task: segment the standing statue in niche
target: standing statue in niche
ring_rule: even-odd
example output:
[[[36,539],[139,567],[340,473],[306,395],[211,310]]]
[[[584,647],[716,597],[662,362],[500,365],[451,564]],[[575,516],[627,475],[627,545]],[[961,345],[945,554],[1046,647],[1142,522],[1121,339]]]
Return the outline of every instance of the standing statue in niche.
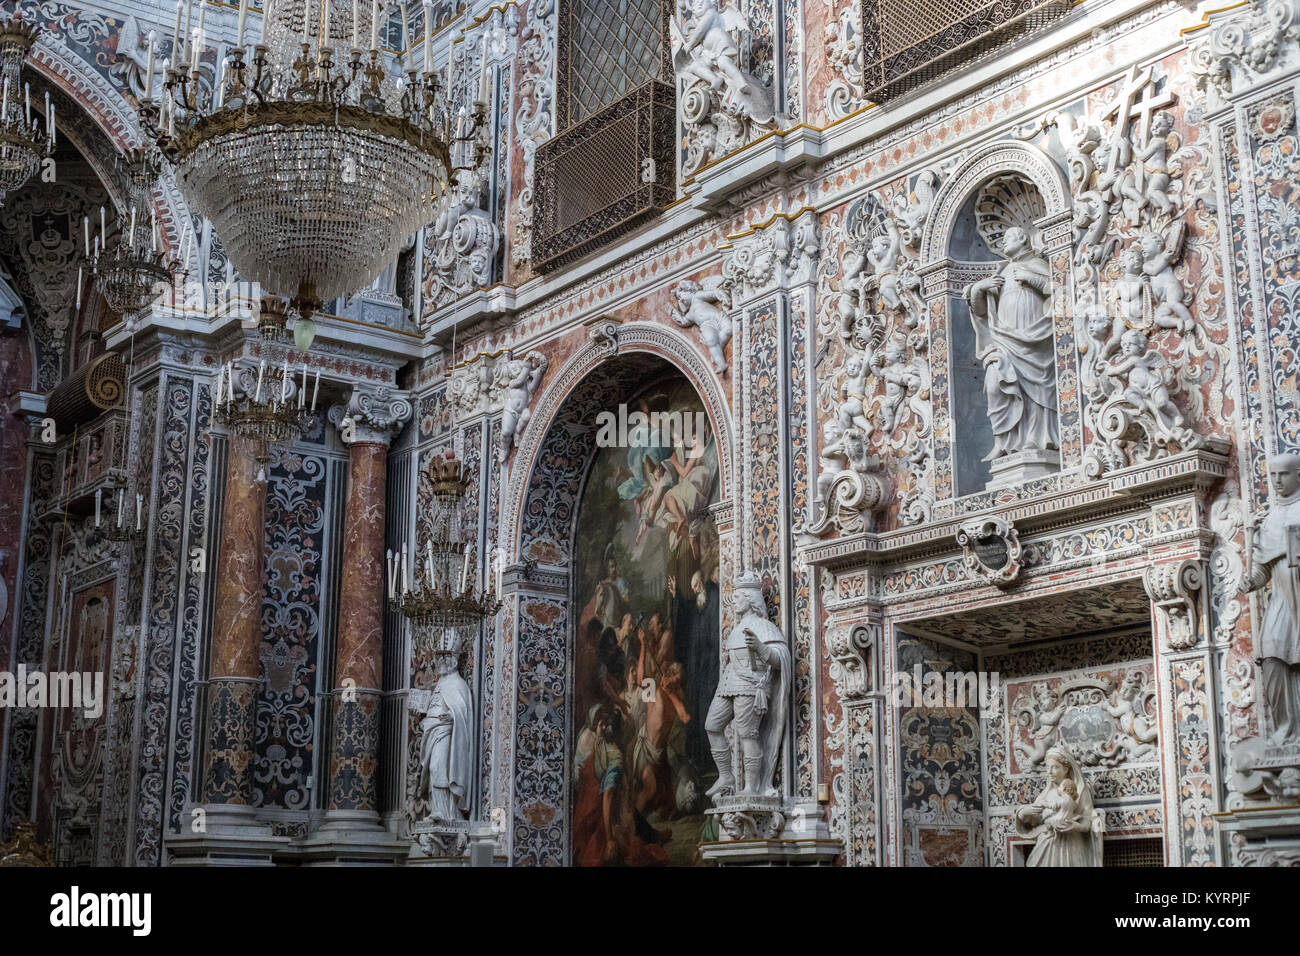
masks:
[[[985,368],[985,391],[995,439],[994,447],[984,460],[990,461],[1030,449],[1042,450],[1058,448],[1051,280],[1049,263],[1034,252],[1026,229],[1013,225],[1003,235],[1003,253],[1007,260],[997,275],[975,283],[966,290],[976,337],[976,351]]]
[[[412,696],[412,708],[424,714],[421,725],[419,792],[427,792],[430,805],[428,819],[441,822],[463,821],[468,816],[472,770],[472,703],[469,687],[458,671],[458,653],[439,650],[435,655],[438,683],[421,704]],[[448,643],[459,648],[459,641],[452,635]]]
[[[1273,724],[1272,744],[1279,745],[1300,742],[1300,455],[1285,454],[1272,457],[1268,463],[1270,478],[1277,495],[1276,504],[1267,515],[1251,525],[1247,551],[1250,557],[1245,584],[1247,592],[1258,590],[1271,583],[1271,592],[1259,635],[1257,658],[1261,664],[1262,695]]]
[[[719,778],[707,793],[710,798],[738,793],[747,796],[776,796],[773,779],[788,712],[788,693],[792,677],[790,652],[780,629],[768,619],[759,576],[748,571],[737,578],[734,590],[735,613],[739,619],[724,642],[724,668],[704,724]],[[725,732],[729,724],[739,741],[740,763],[735,765]]]
[[[1017,833],[1035,838],[1035,845],[1026,862],[1028,867],[1100,867],[1102,863],[1102,835],[1104,831],[1104,815],[1094,807],[1091,792],[1078,761],[1064,748],[1055,745],[1046,753],[1047,786],[1031,805],[1019,808],[1015,817]]]

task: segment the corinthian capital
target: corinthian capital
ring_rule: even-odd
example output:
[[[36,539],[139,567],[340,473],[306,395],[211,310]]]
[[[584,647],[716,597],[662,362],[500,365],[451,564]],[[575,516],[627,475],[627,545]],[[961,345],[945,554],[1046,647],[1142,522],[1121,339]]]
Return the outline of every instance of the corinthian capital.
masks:
[[[328,419],[339,428],[342,441],[347,445],[362,443],[389,445],[412,415],[413,409],[409,392],[382,386],[354,386],[346,402],[330,407]]]

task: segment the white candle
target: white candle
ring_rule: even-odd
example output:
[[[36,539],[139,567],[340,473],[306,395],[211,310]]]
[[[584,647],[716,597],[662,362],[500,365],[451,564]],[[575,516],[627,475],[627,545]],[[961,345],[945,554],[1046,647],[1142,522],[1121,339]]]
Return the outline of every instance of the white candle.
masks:
[[[106,218],[105,207],[101,205],[100,211],[101,219],[101,236],[106,236]]]
[[[47,90],[44,94],[44,105],[47,124],[47,132],[49,127],[51,107],[50,100],[50,95]]]
[[[215,387],[215,397],[214,401],[216,405],[220,406],[223,395],[223,389],[225,373],[225,366],[219,366],[218,370],[218,374]]]
[[[0,122],[3,122],[7,115],[8,99],[8,81],[6,76],[3,80],[3,94],[2,105],[0,105]]]
[[[85,243],[85,253],[88,258],[90,255],[90,244],[89,221],[88,216],[83,216],[83,223]]]
[[[83,277],[83,269],[79,265],[78,274],[76,296],[76,309],[79,311],[81,307],[81,301]]]
[[[302,379],[301,388],[299,389],[298,404],[299,410],[305,407],[305,399],[307,387],[307,366],[304,360],[302,372]]]
[[[409,9],[407,3],[403,2],[400,9],[402,30],[402,40],[404,52],[408,69],[413,69],[413,54],[411,47],[409,32]]]
[[[151,213],[151,253],[157,253],[159,244],[159,231],[156,216],[156,214]]]
[[[169,106],[168,113],[168,126],[167,135],[171,138],[175,138],[175,107],[174,103]]]
[[[265,371],[265,361],[264,359],[259,362],[259,370],[256,385],[254,402],[260,401],[260,393]]]
[[[145,92],[144,97],[146,102],[151,102],[153,97],[154,60],[156,35],[156,31],[150,31],[148,35],[147,46],[147,62],[145,82]]]
[[[434,585],[434,570],[432,540],[426,539],[426,570],[430,588],[432,589]]]
[[[402,557],[402,570],[403,592],[410,592],[409,579],[409,570],[406,550],[403,548]]]
[[[129,231],[128,236],[128,247],[134,249],[134,236],[136,221],[136,211],[135,207],[132,207]]]
[[[386,549],[386,556],[387,586],[387,593],[390,600],[394,598],[394,588],[395,580],[393,560],[393,554],[391,549]]]
[[[224,102],[224,89],[226,77],[227,61],[223,59],[221,66],[214,97],[214,108],[220,109]]]
[[[25,97],[25,121],[29,126],[31,121],[30,112],[30,85],[25,83],[24,85]]]
[[[138,531],[142,530],[142,517],[143,493],[136,493],[136,530]]]
[[[196,29],[192,35],[193,40],[192,44],[190,70],[192,74],[198,73],[201,54],[202,40],[203,35],[201,27]]]
[[[280,399],[282,403],[288,398],[288,390],[290,382],[290,375],[287,357],[284,359],[282,382],[282,387]]]
[[[425,72],[433,71],[432,40],[432,22],[433,18],[432,7],[432,0],[423,0],[424,26],[424,46]]]
[[[117,520],[116,524],[119,529],[122,527],[124,512],[124,489],[119,489],[119,494],[117,510]]]
[[[359,0],[353,0],[352,5],[352,48],[360,48],[359,17]]]
[[[462,573],[460,585],[460,593],[465,593],[467,586],[467,579],[469,567],[469,556],[468,552],[462,552]]]
[[[378,36],[380,12],[380,5],[379,0],[373,0],[372,11],[372,18],[370,44],[370,50],[374,52],[378,52]]]
[[[320,369],[318,368],[316,372],[312,395],[311,411],[315,413],[320,381]]]
[[[479,91],[478,102],[486,105],[488,101],[489,91],[489,68],[487,48],[487,38],[485,34],[482,44],[482,51],[480,85]]]
[[[201,0],[187,0],[186,7],[185,30],[184,29],[185,42],[188,43],[191,37],[191,32],[193,12],[193,4],[196,2],[201,2]],[[177,64],[179,69],[180,62],[178,59]]]
[[[173,43],[171,56],[171,60],[175,62],[179,62],[179,55],[181,32],[181,23],[182,11],[184,4],[183,0],[177,0],[176,9],[176,17],[173,35]]]
[[[48,114],[47,132],[49,136],[51,149],[57,144],[57,129],[55,111],[55,106],[50,103]]]
[[[241,48],[244,46],[244,40],[245,26],[248,10],[249,0],[241,0],[237,24],[236,38],[235,45]]]
[[[96,490],[95,497],[95,525],[98,529],[101,523],[101,509],[103,488],[101,488]]]
[[[322,13],[320,31],[320,40],[322,45],[326,46],[330,46],[330,15],[331,5],[330,0],[322,0]]]

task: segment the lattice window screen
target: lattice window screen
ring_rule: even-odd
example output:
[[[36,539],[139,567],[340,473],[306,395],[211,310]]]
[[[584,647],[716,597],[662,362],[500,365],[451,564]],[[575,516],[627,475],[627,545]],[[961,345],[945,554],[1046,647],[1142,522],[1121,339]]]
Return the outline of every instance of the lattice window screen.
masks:
[[[560,10],[567,15],[567,47],[567,70],[562,80],[567,108],[561,119],[565,129],[593,115],[660,74],[663,0],[569,0]]]
[[[1103,841],[1103,867],[1164,867],[1163,839],[1157,838],[1112,839]]]

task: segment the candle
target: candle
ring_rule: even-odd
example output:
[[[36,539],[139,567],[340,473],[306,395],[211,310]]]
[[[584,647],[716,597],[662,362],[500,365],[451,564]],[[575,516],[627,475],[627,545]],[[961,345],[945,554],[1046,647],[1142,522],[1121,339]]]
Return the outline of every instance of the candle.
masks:
[[[159,245],[159,230],[155,213],[151,213],[151,253],[157,253]]]
[[[105,207],[101,205],[100,209],[101,225],[101,236],[106,236],[106,218]]]
[[[360,45],[359,35],[359,0],[353,0],[352,5],[352,47],[359,49]]]
[[[136,531],[142,530],[142,517],[143,493],[136,493]]]
[[[201,0],[187,0],[186,5],[186,12],[184,36],[187,43],[189,42],[191,36],[191,32],[193,12],[193,4],[196,2],[201,2]],[[181,61],[177,60],[178,68]]]
[[[244,40],[245,26],[248,10],[249,0],[241,0],[237,24],[236,38],[235,45],[241,48],[244,46]]]
[[[409,579],[409,571],[407,559],[407,554],[404,547],[402,554],[402,570],[403,592],[410,592]]]
[[[315,378],[312,395],[311,411],[315,413],[320,381],[320,370],[318,367]]]
[[[79,311],[81,307],[81,301],[83,277],[83,269],[79,265],[78,274],[76,296],[76,309]]]
[[[124,489],[119,489],[119,495],[117,509],[117,520],[116,525],[119,530],[122,526],[124,512]]]
[[[330,44],[330,15],[331,5],[330,0],[322,0],[322,11],[320,31],[320,41],[322,45],[327,46]]]
[[[127,239],[128,239],[128,247],[134,249],[134,237],[136,221],[136,210],[134,205],[131,210],[130,228]]]
[[[199,70],[202,42],[202,28],[196,28],[192,36],[193,40],[192,45],[191,52],[190,73],[197,74]]]
[[[90,255],[90,244],[89,221],[88,216],[83,216],[83,223],[85,242],[85,253],[88,258]]]
[[[51,107],[50,100],[50,95],[47,90],[44,94],[44,109],[47,121],[47,131],[48,129],[49,119]]]
[[[380,11],[380,7],[379,0],[373,0],[372,11],[372,18],[370,44],[370,49],[373,53],[378,51],[378,35]]]
[[[460,586],[460,593],[465,593],[467,586],[467,578],[469,567],[469,555],[467,551],[462,554],[462,572]]]
[[[298,404],[299,410],[305,407],[305,398],[307,387],[307,366],[304,360],[302,372],[302,382],[300,390],[299,388]]]
[[[432,589],[434,585],[434,568],[432,543],[430,539],[426,539],[426,569],[430,588]]]
[[[411,47],[409,32],[409,9],[407,3],[403,2],[401,6],[401,10],[402,40],[405,57],[408,69],[413,69],[413,54]]]
[[[258,376],[256,381],[255,396],[254,402],[260,401],[260,393],[265,371],[265,360],[260,360]]]
[[[222,107],[224,100],[224,90],[227,66],[228,61],[224,60],[222,62],[214,96],[214,108],[219,109]]]
[[[144,98],[146,102],[151,102],[153,97],[153,86],[156,31],[150,31],[147,42],[147,61]]]
[[[432,43],[432,26],[433,16],[431,0],[423,0],[424,26],[424,44],[425,72],[431,72],[433,68]]]
[[[287,356],[284,361],[280,401],[283,402],[288,398],[288,390],[290,382],[290,375]]]
[[[0,105],[0,122],[3,122],[7,115],[8,99],[8,80],[6,76],[3,80],[3,94],[2,105]]]
[[[181,23],[182,11],[184,4],[183,0],[177,0],[176,9],[176,17],[173,35],[173,45],[170,59],[175,62],[179,62],[179,53],[181,33]]]
[[[227,409],[229,410],[233,401],[234,394],[233,381],[233,361],[228,364],[228,369],[227,373],[228,383],[226,398],[227,398]]]
[[[173,102],[169,107],[168,112],[168,125],[167,134],[169,138],[175,138],[175,106]]]
[[[101,488],[96,490],[95,497],[95,525],[98,529],[101,523],[101,510],[103,489]]]
[[[391,549],[386,549],[387,594],[390,601],[394,596],[394,576],[393,555]]]
[[[25,121],[29,126],[31,121],[30,114],[30,85],[26,83],[24,84],[25,96]]]
[[[50,103],[47,120],[47,130],[50,141],[50,147],[53,148],[57,143],[57,130],[55,112],[55,106]]]

